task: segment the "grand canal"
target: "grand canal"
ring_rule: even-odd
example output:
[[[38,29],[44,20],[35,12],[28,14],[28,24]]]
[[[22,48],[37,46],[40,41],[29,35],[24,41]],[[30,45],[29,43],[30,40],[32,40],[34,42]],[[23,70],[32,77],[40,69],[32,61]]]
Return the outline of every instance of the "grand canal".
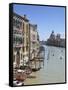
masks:
[[[33,71],[32,75],[36,76],[36,78],[27,78],[24,83],[25,85],[40,84],[54,83],[58,83],[65,82],[65,48],[58,47],[48,46],[44,46],[45,48],[45,54],[44,67],[42,65],[42,69],[38,70],[40,71],[34,72]]]

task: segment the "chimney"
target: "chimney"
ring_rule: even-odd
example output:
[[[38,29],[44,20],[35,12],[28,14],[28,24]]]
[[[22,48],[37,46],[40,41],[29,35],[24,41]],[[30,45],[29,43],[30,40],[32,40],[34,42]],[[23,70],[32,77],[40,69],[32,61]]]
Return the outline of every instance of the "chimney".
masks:
[[[37,29],[37,24],[35,24],[35,29]]]
[[[26,19],[26,14],[24,14],[24,18]]]

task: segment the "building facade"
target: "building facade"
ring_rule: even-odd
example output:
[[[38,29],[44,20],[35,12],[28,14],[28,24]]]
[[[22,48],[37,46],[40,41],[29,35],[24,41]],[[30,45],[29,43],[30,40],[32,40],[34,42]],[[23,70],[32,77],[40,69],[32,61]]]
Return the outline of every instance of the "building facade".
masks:
[[[30,60],[28,59],[31,59],[35,56],[37,56],[39,49],[40,44],[39,41],[39,36],[37,30],[37,25],[31,24],[30,24],[28,19],[27,19],[26,15],[22,16],[19,15],[15,13],[13,15],[13,66],[19,68],[22,66],[27,66]]]
[[[31,24],[30,25],[30,52],[31,58],[33,58],[37,56],[39,49],[40,46],[39,37],[37,30],[37,25]]]
[[[65,47],[65,39],[61,38],[60,35],[60,34],[55,35],[54,32],[53,30],[48,40],[47,41],[47,45],[56,46],[61,47]]]
[[[25,64],[25,59],[24,61],[26,54],[27,51],[28,53],[28,49],[27,42],[28,42],[27,38],[28,34],[26,33],[30,30],[27,29],[29,29],[28,25],[29,27],[28,20],[26,18],[25,14],[24,17],[17,15],[19,14],[14,13],[13,16],[13,56],[14,62],[13,62],[15,67],[19,67],[24,64]]]
[[[23,24],[22,17],[18,16],[17,14],[13,13],[13,55],[14,63],[13,61],[14,67],[19,67],[21,59],[20,61],[21,58],[22,60],[22,54],[23,40]]]

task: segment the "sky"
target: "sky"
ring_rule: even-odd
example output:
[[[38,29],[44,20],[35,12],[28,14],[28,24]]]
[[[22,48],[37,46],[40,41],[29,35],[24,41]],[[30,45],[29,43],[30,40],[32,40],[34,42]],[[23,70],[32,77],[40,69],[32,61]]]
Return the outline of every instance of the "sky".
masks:
[[[26,14],[28,19],[29,19],[29,22],[33,24],[37,24],[37,29],[39,34],[40,40],[47,40],[49,37],[53,29],[54,31],[54,33],[57,34],[57,33],[61,34],[61,38],[65,38],[65,8],[63,7],[57,7],[45,6],[41,6],[27,5],[18,4],[14,4],[13,7],[13,11],[18,14],[22,16],[25,14]]]

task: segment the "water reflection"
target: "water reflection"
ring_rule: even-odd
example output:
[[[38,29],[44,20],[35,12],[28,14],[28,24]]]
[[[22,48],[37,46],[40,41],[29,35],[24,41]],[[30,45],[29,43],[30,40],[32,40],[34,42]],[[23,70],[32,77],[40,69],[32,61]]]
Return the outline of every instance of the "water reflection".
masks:
[[[24,85],[38,84],[54,83],[66,82],[65,81],[65,48],[62,48],[50,46],[44,46],[45,48],[45,57],[44,64],[44,68],[43,68],[39,71],[31,73],[37,77],[35,78],[30,78],[32,79],[28,78],[26,79],[24,83],[26,84]]]

